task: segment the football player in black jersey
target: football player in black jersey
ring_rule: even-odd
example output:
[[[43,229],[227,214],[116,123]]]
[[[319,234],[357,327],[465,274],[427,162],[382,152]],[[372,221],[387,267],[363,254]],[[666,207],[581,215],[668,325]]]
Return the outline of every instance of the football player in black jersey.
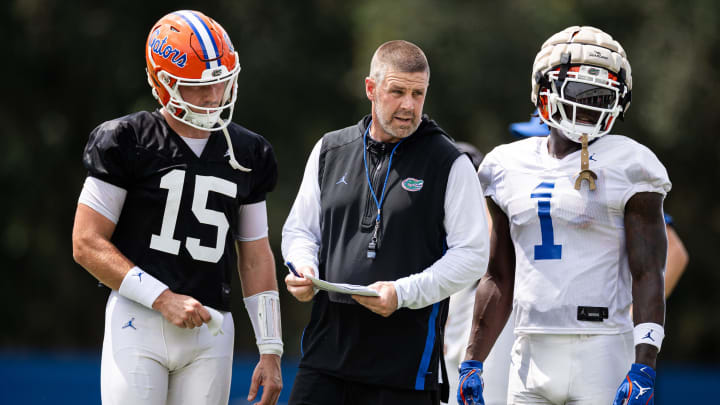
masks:
[[[240,68],[237,55],[226,32],[217,22],[199,12],[184,10],[165,15],[152,28],[146,46],[148,80],[162,108],[153,112],[143,111],[103,123],[91,132],[82,160],[89,173],[79,199],[73,232],[73,254],[76,261],[112,291],[107,304],[101,372],[101,388],[103,404],[227,404],[229,399],[234,331],[229,302],[231,273],[238,268],[246,306],[252,322],[261,356],[253,375],[248,400],[253,400],[260,386],[264,387],[260,404],[275,404],[282,388],[280,361],[282,350],[279,303],[273,256],[267,238],[266,194],[274,188],[278,175],[272,147],[263,137],[231,122]]]

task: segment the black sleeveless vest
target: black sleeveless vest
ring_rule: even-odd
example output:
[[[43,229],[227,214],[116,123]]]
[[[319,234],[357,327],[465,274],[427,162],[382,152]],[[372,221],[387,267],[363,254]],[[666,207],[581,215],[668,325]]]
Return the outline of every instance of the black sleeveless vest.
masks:
[[[375,224],[377,208],[369,188],[363,156],[363,135],[371,118],[367,116],[356,125],[326,134],[323,138],[319,162],[318,178],[321,194],[321,245],[319,255],[320,278],[333,282],[367,285],[377,281],[392,281],[424,270],[440,258],[445,252],[444,210],[445,192],[451,166],[460,154],[447,134],[433,121],[424,116],[418,130],[399,145],[393,156],[382,209],[376,258],[368,259],[367,252]],[[436,390],[438,383],[438,362],[442,349],[442,333],[447,315],[447,300],[418,310],[403,308],[384,318],[359,305],[347,295],[320,291],[314,299],[311,320],[305,331],[302,344],[303,356],[300,366],[317,369],[350,380],[373,384],[420,390]],[[374,141],[367,135],[367,168],[376,196],[380,199],[392,150],[395,145]]]

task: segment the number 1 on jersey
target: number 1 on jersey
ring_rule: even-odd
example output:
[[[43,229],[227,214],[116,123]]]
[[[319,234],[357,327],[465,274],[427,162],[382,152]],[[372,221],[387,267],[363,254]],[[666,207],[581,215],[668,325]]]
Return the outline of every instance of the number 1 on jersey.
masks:
[[[562,245],[558,245],[554,244],[554,234],[551,215],[550,217],[550,198],[553,196],[551,192],[554,187],[554,183],[550,182],[542,182],[535,188],[531,194],[531,198],[538,198],[538,215],[540,220],[541,234],[541,239],[542,245],[534,245],[534,260],[546,260],[561,259],[562,251]]]

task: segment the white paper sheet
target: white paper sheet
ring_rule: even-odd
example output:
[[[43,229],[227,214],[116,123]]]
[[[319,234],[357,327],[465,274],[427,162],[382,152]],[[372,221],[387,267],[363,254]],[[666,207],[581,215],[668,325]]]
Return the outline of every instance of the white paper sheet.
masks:
[[[332,283],[319,279],[307,274],[303,275],[311,280],[318,289],[346,294],[366,296],[379,296],[378,292],[365,286],[340,283]]]

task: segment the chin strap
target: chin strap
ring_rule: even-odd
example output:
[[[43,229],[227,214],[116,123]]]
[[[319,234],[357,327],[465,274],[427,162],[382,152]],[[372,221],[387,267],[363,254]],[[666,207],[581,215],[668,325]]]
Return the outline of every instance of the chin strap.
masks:
[[[243,166],[239,164],[235,157],[229,133],[224,123],[220,118],[218,121],[223,128],[222,128],[228,147],[229,159],[229,163],[232,168],[244,172],[250,172],[253,170]]]
[[[592,192],[596,189],[595,180],[597,176],[593,171],[589,170],[589,162],[588,139],[588,135],[584,133],[581,137],[582,148],[581,153],[581,170],[576,181],[574,186],[576,190],[581,190],[582,180],[587,180],[589,184],[589,188]]]

